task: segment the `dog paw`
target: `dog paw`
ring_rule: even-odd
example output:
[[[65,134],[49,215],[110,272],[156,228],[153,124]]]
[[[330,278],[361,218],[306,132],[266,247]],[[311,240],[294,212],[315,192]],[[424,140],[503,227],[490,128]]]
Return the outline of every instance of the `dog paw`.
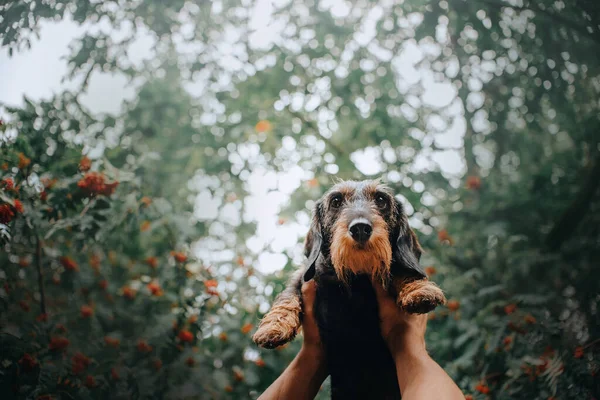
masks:
[[[398,304],[406,311],[410,313],[421,314],[430,312],[438,306],[446,303],[446,299],[441,289],[432,282],[424,280],[416,281],[410,283],[403,289],[398,297]]]
[[[298,305],[294,304],[292,308],[289,304],[273,307],[270,312],[265,315],[252,339],[258,345],[264,348],[271,349],[278,347],[289,342],[294,339],[300,327],[300,319],[299,315],[300,305],[298,301]]]
[[[252,339],[257,345],[267,349],[272,349],[284,345],[295,338],[297,331],[283,324],[276,323],[272,323],[267,325],[261,325],[253,336]]]

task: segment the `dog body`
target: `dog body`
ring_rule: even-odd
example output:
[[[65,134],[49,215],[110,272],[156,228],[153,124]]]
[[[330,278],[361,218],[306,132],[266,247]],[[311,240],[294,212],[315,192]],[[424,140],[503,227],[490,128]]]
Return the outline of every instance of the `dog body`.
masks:
[[[315,301],[315,316],[323,343],[327,353],[328,367],[331,377],[331,399],[399,399],[400,395],[394,362],[380,332],[376,296],[370,280],[367,275],[358,275],[351,277],[347,287],[341,286],[333,270],[316,274],[317,294]]]
[[[425,313],[446,301],[438,286],[428,280],[418,261],[422,251],[415,235],[409,227],[402,206],[395,198],[391,190],[375,181],[350,182],[338,183],[316,203],[310,230],[305,242],[306,266],[295,274],[286,288],[275,301],[270,311],[266,314],[253,338],[256,343],[267,348],[277,347],[293,339],[301,325],[301,286],[304,280],[316,279],[317,293],[314,312],[327,355],[328,369],[331,376],[332,398],[347,399],[400,399],[394,362],[380,333],[377,299],[371,282],[379,282],[396,299],[399,306],[408,312]]]

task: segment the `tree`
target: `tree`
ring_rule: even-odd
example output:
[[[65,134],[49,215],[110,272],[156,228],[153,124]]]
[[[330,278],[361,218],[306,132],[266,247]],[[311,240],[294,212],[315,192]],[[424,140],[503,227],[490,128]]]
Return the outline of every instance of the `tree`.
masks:
[[[295,190],[278,219],[282,226],[308,220],[309,206],[335,178],[382,176],[401,195],[425,249],[428,272],[450,297],[448,306],[431,314],[427,340],[433,355],[470,397],[477,398],[583,398],[598,395],[598,248],[600,160],[599,156],[600,14],[594,2],[424,1],[339,3],[294,2],[275,6],[269,20],[252,19],[251,2],[100,2],[89,4],[67,0],[58,2],[8,2],[1,6],[0,34],[9,51],[22,51],[43,21],[71,17],[80,24],[102,21],[113,29],[129,26],[124,40],[93,29],[77,39],[70,58],[70,78],[81,79],[83,92],[91,75],[105,70],[124,74],[139,83],[136,98],[117,116],[96,115],[79,104],[78,93],[64,92],[49,101],[25,101],[24,107],[8,108],[2,131],[3,182],[0,207],[4,291],[2,297],[4,371],[2,384],[18,396],[69,393],[74,397],[180,397],[184,393],[202,398],[252,398],[272,381],[297,349],[297,343],[281,351],[259,351],[248,341],[255,322],[300,259],[298,246],[287,249],[284,271],[263,277],[253,266],[262,251],[274,252],[272,245],[248,246],[256,237],[257,219],[248,215],[255,176],[276,176],[270,190],[279,195]],[[136,66],[126,55],[130,44],[146,30],[155,42],[156,58]],[[206,192],[218,208],[217,218],[199,217],[190,198]],[[263,23],[274,33],[265,42],[256,40]],[[190,84],[203,85],[202,96],[191,95]],[[291,189],[282,190],[284,179],[290,179]]]

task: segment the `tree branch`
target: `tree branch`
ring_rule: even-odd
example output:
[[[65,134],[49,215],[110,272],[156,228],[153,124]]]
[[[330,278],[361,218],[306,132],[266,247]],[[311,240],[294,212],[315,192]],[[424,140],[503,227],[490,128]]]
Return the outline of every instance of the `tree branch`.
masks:
[[[36,234],[36,256],[35,258],[38,277],[38,287],[40,295],[40,307],[42,315],[47,313],[46,309],[46,305],[44,285],[42,269],[42,245],[40,240],[39,235]]]
[[[589,173],[577,195],[573,201],[561,216],[549,233],[546,240],[547,246],[553,250],[558,250],[565,240],[566,241],[575,230],[588,211],[589,206],[596,192],[600,186],[600,152],[595,148],[595,154],[592,159]]]
[[[600,36],[596,35],[588,31],[586,27],[576,22],[552,12],[548,12],[548,10],[541,8],[536,4],[528,2],[523,6],[518,6],[509,4],[502,1],[486,0],[476,0],[476,2],[498,8],[505,8],[503,7],[511,8],[518,11],[530,11],[541,14],[570,29],[590,39],[600,45]]]
[[[331,140],[322,136],[319,131],[318,126],[313,121],[309,120],[303,115],[299,112],[288,110],[291,115],[301,120],[304,125],[315,132],[317,136],[323,140],[329,148],[331,150],[332,150],[337,160],[338,159],[344,157],[346,153],[344,150]]]

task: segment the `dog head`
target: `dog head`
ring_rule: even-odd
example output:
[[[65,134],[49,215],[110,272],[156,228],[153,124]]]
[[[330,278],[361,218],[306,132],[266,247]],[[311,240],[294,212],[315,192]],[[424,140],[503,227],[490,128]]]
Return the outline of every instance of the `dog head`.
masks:
[[[419,263],[422,250],[415,234],[410,228],[401,203],[397,201],[390,188],[375,181],[346,181],[335,185],[314,205],[312,225],[305,241],[305,254],[308,259],[309,267],[305,279],[314,274],[316,262],[320,255],[330,259],[337,276],[341,281],[347,282],[351,274],[369,274],[373,278],[385,283],[391,275],[392,264],[418,276],[426,276]]]

